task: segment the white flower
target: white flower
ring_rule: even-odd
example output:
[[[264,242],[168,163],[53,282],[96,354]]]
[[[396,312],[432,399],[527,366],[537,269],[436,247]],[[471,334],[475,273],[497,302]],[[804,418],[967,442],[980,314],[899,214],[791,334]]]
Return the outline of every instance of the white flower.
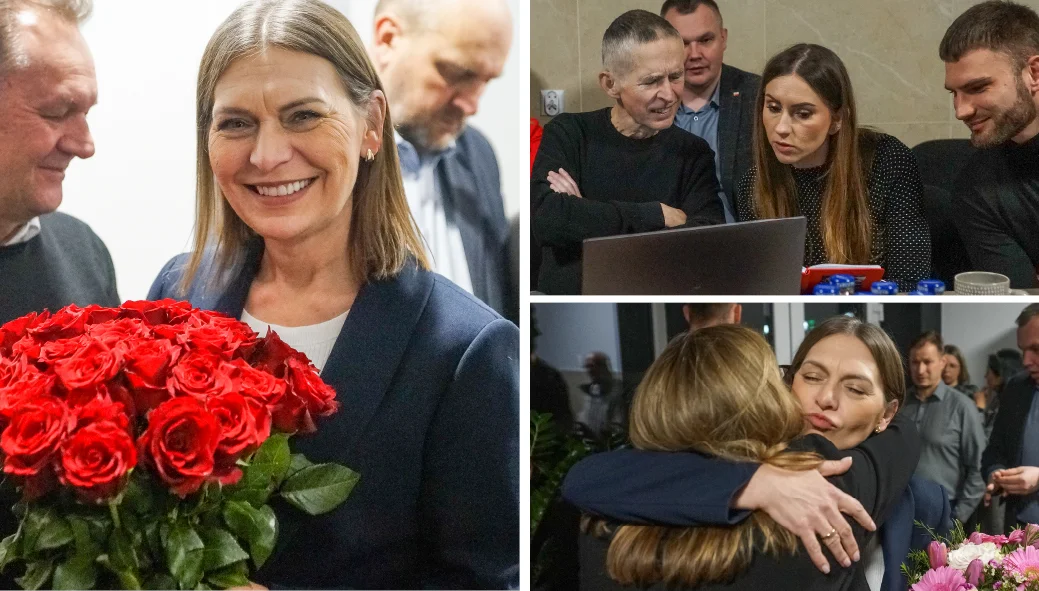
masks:
[[[960,547],[948,553],[948,565],[961,571],[965,571],[971,562],[975,559],[980,559],[983,565],[987,565],[991,560],[998,560],[1002,558],[1000,551],[994,543],[988,542],[978,545],[967,542]]]

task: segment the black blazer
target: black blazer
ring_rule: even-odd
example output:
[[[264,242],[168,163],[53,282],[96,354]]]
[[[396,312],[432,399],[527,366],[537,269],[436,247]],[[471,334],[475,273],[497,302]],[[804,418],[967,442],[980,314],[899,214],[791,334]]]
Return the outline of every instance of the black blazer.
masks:
[[[255,578],[270,588],[501,588],[518,585],[519,541],[519,329],[445,278],[409,265],[396,278],[368,283],[361,288],[320,376],[336,389],[340,410],[319,423],[316,435],[292,438],[292,449],[315,462],[338,462],[359,472],[361,479],[346,502],[326,515],[310,517],[286,504],[275,504],[280,530],[275,552]],[[243,264],[230,272],[224,288],[212,287],[196,279],[185,296],[194,306],[240,317],[262,253],[262,244],[252,243]],[[149,293],[149,300],[175,296],[187,257],[182,255],[171,260],[159,274]],[[204,266],[202,278],[212,273]]]
[[[988,482],[992,472],[999,469],[1012,468],[1020,466],[1022,439],[1025,422],[1029,413],[1035,392],[1036,385],[1027,372],[1022,372],[1009,379],[1000,394],[1000,409],[996,416],[987,447],[982,456],[981,465],[983,478]],[[1021,498],[1013,495],[1007,497],[1005,526],[1009,530],[1016,524]]]
[[[453,215],[459,229],[475,296],[505,317],[518,324],[518,298],[512,294],[514,280],[518,285],[518,268],[512,268],[508,254],[509,242],[508,223],[505,216],[498,164],[491,145],[479,131],[469,125],[456,140],[456,147],[438,162],[435,169],[435,182],[449,216]]]
[[[761,114],[756,112],[756,100],[761,80],[760,76],[723,64],[720,78],[718,136],[719,164],[722,188],[729,202],[731,212],[736,213],[735,199],[737,184],[747,170],[753,166],[753,139],[754,127],[760,120]]]

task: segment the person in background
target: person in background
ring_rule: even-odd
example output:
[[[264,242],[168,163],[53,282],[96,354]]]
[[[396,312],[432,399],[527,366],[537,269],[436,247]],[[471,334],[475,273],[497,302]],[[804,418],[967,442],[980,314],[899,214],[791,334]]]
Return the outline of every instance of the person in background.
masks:
[[[631,10],[617,17],[605,31],[602,43],[603,70],[598,78],[601,87],[615,105],[592,113],[562,113],[546,124],[531,180],[532,225],[543,254],[538,290],[547,294],[580,294],[582,243],[584,239],[674,228],[678,226],[723,223],[724,217],[712,152],[706,141],[673,126],[684,80],[684,51],[680,34],[663,18],[644,10]]]
[[[253,0],[236,9],[215,31],[202,56],[197,87],[197,191],[195,251],[175,257],[158,273],[148,299],[174,298],[242,320],[261,335],[272,329],[289,345],[303,352],[337,393],[339,408],[311,437],[292,438],[292,449],[315,462],[340,462],[361,474],[348,502],[321,516],[308,516],[285,505],[275,505],[280,529],[277,549],[256,574],[257,583],[279,588],[506,588],[519,586],[519,329],[475,297],[432,270],[404,193],[391,114],[381,81],[351,23],[338,10],[317,0]]]
[[[945,344],[943,359],[945,363],[945,367],[942,373],[942,379],[946,385],[955,389],[972,398],[978,387],[970,382],[970,376],[965,359],[960,349],[956,345]]]
[[[585,433],[597,439],[602,437],[608,433],[614,423],[615,399],[619,398],[614,391],[615,380],[610,365],[610,358],[604,353],[599,351],[588,354],[585,358],[583,365],[589,379],[587,383],[582,384],[578,387],[584,394],[584,404],[577,415],[576,421]]]
[[[690,331],[721,324],[740,324],[742,312],[742,304],[734,303],[691,303],[683,305],[683,314],[689,326]]]
[[[1039,288],[1039,231],[1039,142],[1039,17],[1034,10],[1019,3],[993,0],[975,4],[958,17],[946,31],[939,48],[939,56],[945,63],[945,88],[951,92],[956,118],[964,122],[971,131],[971,142],[977,149],[957,179],[950,211],[975,269],[1003,274],[1010,278],[1012,288]]]
[[[911,344],[909,350],[909,374],[913,383],[902,412],[913,420],[920,432],[923,444],[916,475],[942,485],[946,490],[956,519],[966,523],[983,497],[985,484],[980,471],[981,457],[986,445],[986,437],[979,414],[970,400],[948,386],[942,381],[944,344],[940,335],[932,330],[917,337]]]
[[[912,291],[930,272],[931,250],[929,230],[921,208],[923,189],[916,161],[909,149],[895,137],[859,127],[851,81],[843,62],[832,50],[818,45],[799,43],[780,52],[770,59],[764,68],[756,111],[761,117],[754,143],[754,165],[740,181],[737,193],[738,214],[741,221],[805,216],[807,220],[804,265],[833,264],[875,264],[885,268],[885,279],[897,282],[900,291]]]
[[[973,398],[981,415],[987,437],[990,433],[1000,406],[1000,395],[1008,380],[1023,369],[1022,356],[1020,352],[1014,349],[1001,349],[989,356],[985,379],[985,387],[975,392]]]
[[[55,211],[62,202],[64,172],[74,158],[90,158],[96,150],[85,118],[97,100],[97,85],[93,58],[78,27],[92,12],[91,0],[16,0],[0,3],[0,208],[0,324],[45,309],[55,312],[68,304],[119,306],[114,266],[105,244],[86,224],[66,214]]]
[[[686,49],[684,86],[674,125],[705,139],[714,152],[716,172],[722,191],[719,195],[723,203],[727,223],[735,220],[735,186],[752,163],[753,128],[757,115],[754,104],[760,82],[759,76],[723,63],[727,42],[727,34],[719,7],[714,0],[665,0],[659,13],[681,34]]]
[[[982,457],[982,472],[987,483],[983,502],[988,505],[997,496],[1005,497],[1007,510],[1004,529],[1008,530],[1017,523],[1039,523],[1039,406],[1036,402],[1039,385],[1039,304],[1029,304],[1016,319],[1018,348],[1022,351],[1025,371],[1008,378],[1002,393],[1001,412],[997,415],[989,444]]]
[[[488,83],[501,75],[512,43],[512,18],[505,0],[379,0],[375,9],[372,59],[385,86],[388,103],[397,123],[395,137],[408,204],[437,271],[514,322],[518,322],[518,299],[510,293],[520,269],[510,268],[508,222],[505,215],[497,160],[490,142],[466,121],[478,111],[480,98]]]

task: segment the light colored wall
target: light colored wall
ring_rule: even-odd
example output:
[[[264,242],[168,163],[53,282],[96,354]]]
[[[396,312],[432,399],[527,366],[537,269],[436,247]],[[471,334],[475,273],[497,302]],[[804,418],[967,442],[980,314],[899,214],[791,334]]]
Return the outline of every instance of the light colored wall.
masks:
[[[68,171],[61,210],[86,221],[107,244],[115,264],[121,298],[143,299],[153,279],[167,259],[189,249],[194,215],[195,155],[194,97],[198,65],[209,36],[243,0],[187,0],[175,3],[108,0],[95,2],[94,14],[81,28],[96,62],[100,101],[87,118],[96,143],[96,156],[86,161],[74,160]],[[520,35],[520,0],[508,0],[514,16],[514,44],[501,78],[488,85],[472,124],[487,135],[498,157],[507,215],[519,211],[519,179],[526,169],[512,163],[526,161],[526,151],[521,142],[522,122],[517,120],[520,104],[520,74],[524,40]],[[348,16],[366,43],[370,40],[375,0],[325,0]]]
[[[942,303],[942,334],[944,342],[958,346],[965,356],[972,381],[975,385],[983,385],[989,355],[1002,348],[1016,349],[1016,327],[1015,320],[1027,303],[991,303],[979,304],[957,303]]]
[[[978,0],[718,0],[729,35],[725,63],[759,74],[769,56],[796,42],[810,42],[828,46],[843,59],[851,75],[861,122],[897,136],[910,147],[928,139],[969,137],[968,129],[954,118],[950,96],[944,89],[944,64],[938,57],[938,46],[945,31],[955,18]],[[609,100],[598,87],[597,76],[601,68],[600,49],[602,34],[613,19],[624,11],[638,7],[657,13],[664,0],[531,0],[531,116],[540,118],[540,89],[565,89],[568,112],[587,111],[609,106]],[[1038,11],[1039,0],[1018,0]]]
[[[621,366],[620,351],[620,340],[615,303],[541,303],[535,305],[538,327],[541,333],[536,342],[538,356],[561,371],[582,371],[582,358],[588,353],[601,351],[609,357],[612,369],[617,372]]]

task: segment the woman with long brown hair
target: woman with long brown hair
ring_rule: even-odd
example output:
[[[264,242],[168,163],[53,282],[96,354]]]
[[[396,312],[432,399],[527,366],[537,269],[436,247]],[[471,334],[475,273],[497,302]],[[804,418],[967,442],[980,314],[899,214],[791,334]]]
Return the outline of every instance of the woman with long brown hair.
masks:
[[[802,43],[792,46],[771,58],[764,69],[756,106],[761,118],[754,135],[754,165],[740,181],[737,192],[737,208],[740,221],[805,216],[808,222],[804,264],[877,264],[886,268],[885,278],[897,282],[901,291],[916,289],[917,281],[929,276],[931,251],[929,232],[921,207],[923,190],[915,158],[904,144],[892,136],[859,127],[850,77],[843,63],[834,52],[822,46]]]
[[[774,354],[760,335],[739,326],[712,327],[678,336],[653,365],[637,391],[631,413],[631,440],[636,449],[704,454],[716,459],[800,471],[815,470],[824,459],[855,458],[850,470],[832,481],[858,500],[877,521],[899,500],[915,468],[920,442],[914,428],[902,419],[893,420],[905,390],[899,355],[883,332],[853,319],[833,319],[808,336],[813,341],[798,352],[793,377],[798,394],[793,395],[781,378]],[[798,551],[797,537],[762,511],[755,511],[739,523],[725,526],[674,527],[644,524],[599,524],[609,541],[584,540],[590,548],[582,561],[582,588],[613,589],[617,583],[641,587],[755,589],[805,588],[846,589],[864,581],[860,565],[837,569],[828,575],[817,569],[809,555]],[[839,544],[836,525],[827,522],[814,533],[836,555]],[[872,537],[862,527],[852,526],[854,538],[863,546]],[[674,458],[690,454],[659,454]],[[859,446],[841,453],[837,448]]]

